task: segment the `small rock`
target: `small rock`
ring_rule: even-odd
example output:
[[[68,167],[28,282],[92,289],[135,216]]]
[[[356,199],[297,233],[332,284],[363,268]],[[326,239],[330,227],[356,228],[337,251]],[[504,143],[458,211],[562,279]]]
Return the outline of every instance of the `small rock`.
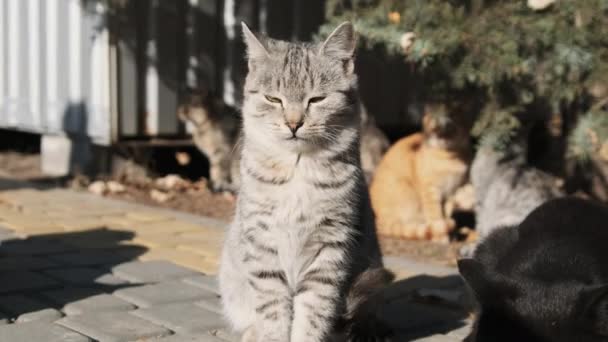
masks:
[[[165,192],[154,189],[153,188],[150,192],[150,196],[153,200],[157,202],[162,203],[166,202],[172,198],[173,198],[173,195]]]
[[[122,193],[126,191],[126,187],[122,184],[116,181],[108,181],[106,184],[107,190],[111,193]]]
[[[175,157],[179,165],[184,166],[190,164],[191,160],[190,154],[186,152],[176,152]]]
[[[231,202],[235,202],[236,200],[236,196],[232,193],[228,191],[224,191],[223,193],[222,191],[222,196],[226,199]]]
[[[102,195],[108,190],[107,187],[106,183],[102,181],[95,181],[88,186],[88,191],[94,194],[98,195]]]
[[[527,3],[528,7],[532,9],[537,11],[545,9],[555,2],[555,0],[528,0]]]
[[[169,175],[159,178],[155,181],[157,186],[162,189],[168,190],[177,188],[185,185],[187,182],[179,176],[174,174],[169,174]]]

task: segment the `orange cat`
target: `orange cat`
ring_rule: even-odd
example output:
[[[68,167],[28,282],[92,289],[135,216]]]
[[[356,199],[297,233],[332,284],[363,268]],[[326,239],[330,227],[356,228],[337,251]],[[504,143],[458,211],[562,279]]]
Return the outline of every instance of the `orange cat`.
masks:
[[[376,171],[370,187],[370,195],[375,214],[378,234],[385,236],[412,239],[431,239],[437,241],[447,241],[449,232],[456,226],[445,209],[446,200],[465,182],[470,157],[469,152],[470,146],[467,126],[459,116],[439,116],[439,111],[444,110],[445,106],[428,106],[423,119],[423,132],[410,135],[396,142],[385,154]]]

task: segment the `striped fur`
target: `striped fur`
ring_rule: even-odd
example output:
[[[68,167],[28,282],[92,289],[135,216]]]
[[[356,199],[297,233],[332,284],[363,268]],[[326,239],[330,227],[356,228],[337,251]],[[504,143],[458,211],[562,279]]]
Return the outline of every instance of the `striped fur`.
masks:
[[[342,320],[355,317],[347,308],[360,307],[369,292],[359,288],[353,293],[351,284],[368,272],[378,272],[382,264],[364,177],[360,164],[359,149],[360,119],[356,77],[353,70],[354,32],[351,24],[343,24],[322,44],[289,43],[267,39],[260,41],[244,25],[244,36],[248,48],[249,70],[245,85],[245,97],[243,107],[243,145],[241,159],[241,185],[235,217],[229,229],[223,251],[219,279],[225,316],[235,330],[244,332],[242,341],[251,342],[311,342],[328,340]],[[300,120],[302,125],[294,134],[285,123],[291,120]],[[350,292],[353,298],[352,305],[346,302]]]
[[[493,231],[502,227],[515,226],[519,225],[532,210],[551,199],[561,197],[565,195],[559,184],[558,179],[526,164],[527,148],[527,142],[517,141],[512,143],[506,151],[498,152],[491,146],[481,146],[477,152],[471,168],[471,182],[475,190],[477,222],[476,228],[481,238],[485,238]]]

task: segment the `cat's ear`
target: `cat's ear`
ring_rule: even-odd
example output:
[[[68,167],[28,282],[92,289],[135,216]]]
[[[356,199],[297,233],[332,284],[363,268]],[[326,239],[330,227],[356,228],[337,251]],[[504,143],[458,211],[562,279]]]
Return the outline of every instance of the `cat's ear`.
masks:
[[[321,46],[320,53],[333,58],[343,60],[349,68],[347,69],[352,72],[354,61],[353,62],[357,41],[356,33],[351,22],[344,22],[335,29],[328,37]]]
[[[608,284],[604,284],[583,291],[581,298],[582,302],[583,314],[581,317],[584,323],[589,324],[588,328],[595,333],[608,338]]]
[[[243,34],[243,38],[247,48],[247,55],[250,69],[254,67],[257,60],[263,59],[269,56],[268,51],[264,45],[248,27],[244,22],[241,22]]]

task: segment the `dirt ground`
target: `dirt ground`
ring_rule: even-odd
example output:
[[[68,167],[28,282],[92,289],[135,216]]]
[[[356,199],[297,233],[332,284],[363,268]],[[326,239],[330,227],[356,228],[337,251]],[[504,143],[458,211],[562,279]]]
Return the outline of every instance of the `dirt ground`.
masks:
[[[46,177],[40,172],[40,159],[38,154],[33,154],[9,151],[0,151],[0,177],[7,177],[58,186],[70,187],[80,191],[91,191],[99,195],[148,205],[161,207],[211,217],[228,222],[233,214],[235,203],[235,197],[228,193],[214,193],[209,190],[206,180],[192,181],[177,177],[139,179],[135,181],[130,181],[121,177],[92,181],[82,177],[78,177],[67,179],[54,179]],[[384,255],[406,256],[419,261],[429,262],[442,265],[455,265],[459,249],[463,244],[459,242],[452,242],[448,244],[443,244],[426,241],[413,241],[385,238],[380,237],[380,242]]]

